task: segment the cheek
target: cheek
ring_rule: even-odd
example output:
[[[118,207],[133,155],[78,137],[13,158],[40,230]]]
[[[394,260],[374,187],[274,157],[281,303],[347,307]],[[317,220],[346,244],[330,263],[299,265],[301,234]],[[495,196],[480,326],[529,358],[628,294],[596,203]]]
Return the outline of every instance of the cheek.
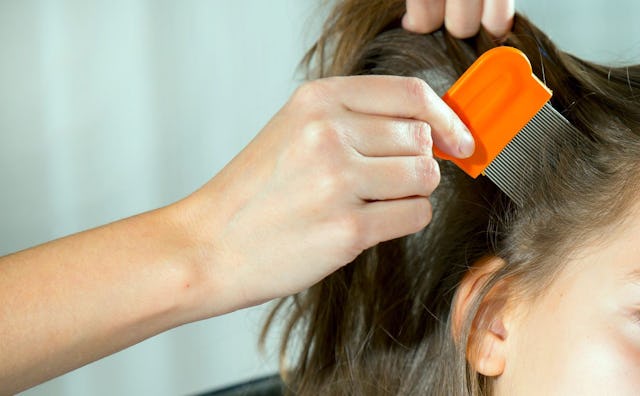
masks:
[[[596,395],[613,394],[622,396],[629,395],[637,395],[640,388],[640,344],[633,342],[620,333],[619,329],[611,328],[587,328],[583,329],[576,329],[580,334],[566,341],[568,346],[564,349],[565,356],[563,358],[565,365],[561,370],[559,375],[550,383],[556,390],[556,394],[569,394]]]
[[[600,312],[594,305],[579,304],[577,309],[575,304],[555,304],[535,311],[514,329],[518,336],[514,351],[509,357],[504,381],[510,384],[505,389],[518,390],[517,394],[566,395],[570,394],[591,395],[613,394],[623,396],[637,395],[640,388],[640,323],[615,323],[622,321],[615,317],[608,317],[607,312]]]

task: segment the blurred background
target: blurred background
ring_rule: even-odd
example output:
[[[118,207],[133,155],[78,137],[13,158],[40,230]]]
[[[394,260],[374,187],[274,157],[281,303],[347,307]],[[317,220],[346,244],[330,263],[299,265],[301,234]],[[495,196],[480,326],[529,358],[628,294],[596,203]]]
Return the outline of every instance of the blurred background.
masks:
[[[0,256],[49,240],[171,203],[202,185],[240,151],[282,105],[301,80],[295,66],[318,33],[324,14],[317,0],[173,0],[0,0]],[[271,337],[263,354],[257,350],[257,337],[269,304],[174,329],[112,356],[27,391],[22,395],[180,395],[205,391],[277,371],[277,330]],[[587,59],[615,64],[640,63],[640,3],[635,0],[520,0],[517,8],[544,29],[562,48]]]

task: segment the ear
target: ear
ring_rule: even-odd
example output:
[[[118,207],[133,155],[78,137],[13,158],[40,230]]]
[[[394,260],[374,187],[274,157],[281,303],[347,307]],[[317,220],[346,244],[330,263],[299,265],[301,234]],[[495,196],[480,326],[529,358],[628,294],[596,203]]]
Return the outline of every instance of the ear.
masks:
[[[467,359],[476,372],[486,376],[498,376],[504,372],[506,361],[506,355],[508,319],[506,308],[507,294],[506,281],[500,281],[484,296],[472,321],[466,348]],[[460,339],[464,324],[473,303],[492,274],[505,265],[505,261],[497,257],[493,256],[479,261],[466,273],[457,289],[453,302],[452,313],[452,329],[456,340]]]

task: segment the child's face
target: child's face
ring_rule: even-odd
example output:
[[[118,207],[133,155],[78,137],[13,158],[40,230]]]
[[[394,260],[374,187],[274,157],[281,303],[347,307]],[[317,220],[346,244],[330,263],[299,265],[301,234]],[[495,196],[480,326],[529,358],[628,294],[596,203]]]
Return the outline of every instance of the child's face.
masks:
[[[640,395],[640,210],[636,209],[628,218],[625,225],[617,228],[611,235],[604,235],[605,241],[582,251],[561,272],[548,290],[531,305],[522,310],[522,314],[513,320],[509,331],[504,374],[497,378],[496,395]]]

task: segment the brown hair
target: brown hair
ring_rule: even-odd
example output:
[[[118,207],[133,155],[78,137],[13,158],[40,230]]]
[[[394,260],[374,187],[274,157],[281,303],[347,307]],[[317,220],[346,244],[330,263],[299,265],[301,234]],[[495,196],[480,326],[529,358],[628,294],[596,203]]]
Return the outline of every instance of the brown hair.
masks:
[[[486,293],[501,280],[509,279],[509,299],[520,295],[535,296],[550,282],[570,253],[595,237],[595,233],[620,221],[639,190],[640,132],[640,67],[606,67],[587,62],[561,51],[528,20],[517,14],[512,32],[503,44],[521,49],[530,59],[535,74],[555,92],[551,104],[577,127],[584,137],[540,147],[543,171],[531,196],[518,208],[489,181],[482,177],[472,180],[450,163],[441,162],[442,183],[432,197],[434,220],[423,231],[369,248],[352,262],[307,291],[280,303],[267,322],[265,330],[278,314],[288,308],[281,354],[284,359],[294,343],[298,358],[282,370],[287,386],[298,395],[404,395],[425,394],[448,395],[491,394],[491,380],[474,372],[465,359],[471,324]],[[420,77],[441,93],[483,52],[497,45],[484,30],[469,40],[458,40],[443,31],[424,36],[401,30],[399,21],[404,11],[404,0],[345,0],[337,3],[321,36],[304,60],[315,67],[317,76],[369,74],[388,74]],[[451,305],[458,283],[472,265],[487,256],[498,256],[508,263],[493,274],[471,308],[459,340],[454,340],[451,324]]]

